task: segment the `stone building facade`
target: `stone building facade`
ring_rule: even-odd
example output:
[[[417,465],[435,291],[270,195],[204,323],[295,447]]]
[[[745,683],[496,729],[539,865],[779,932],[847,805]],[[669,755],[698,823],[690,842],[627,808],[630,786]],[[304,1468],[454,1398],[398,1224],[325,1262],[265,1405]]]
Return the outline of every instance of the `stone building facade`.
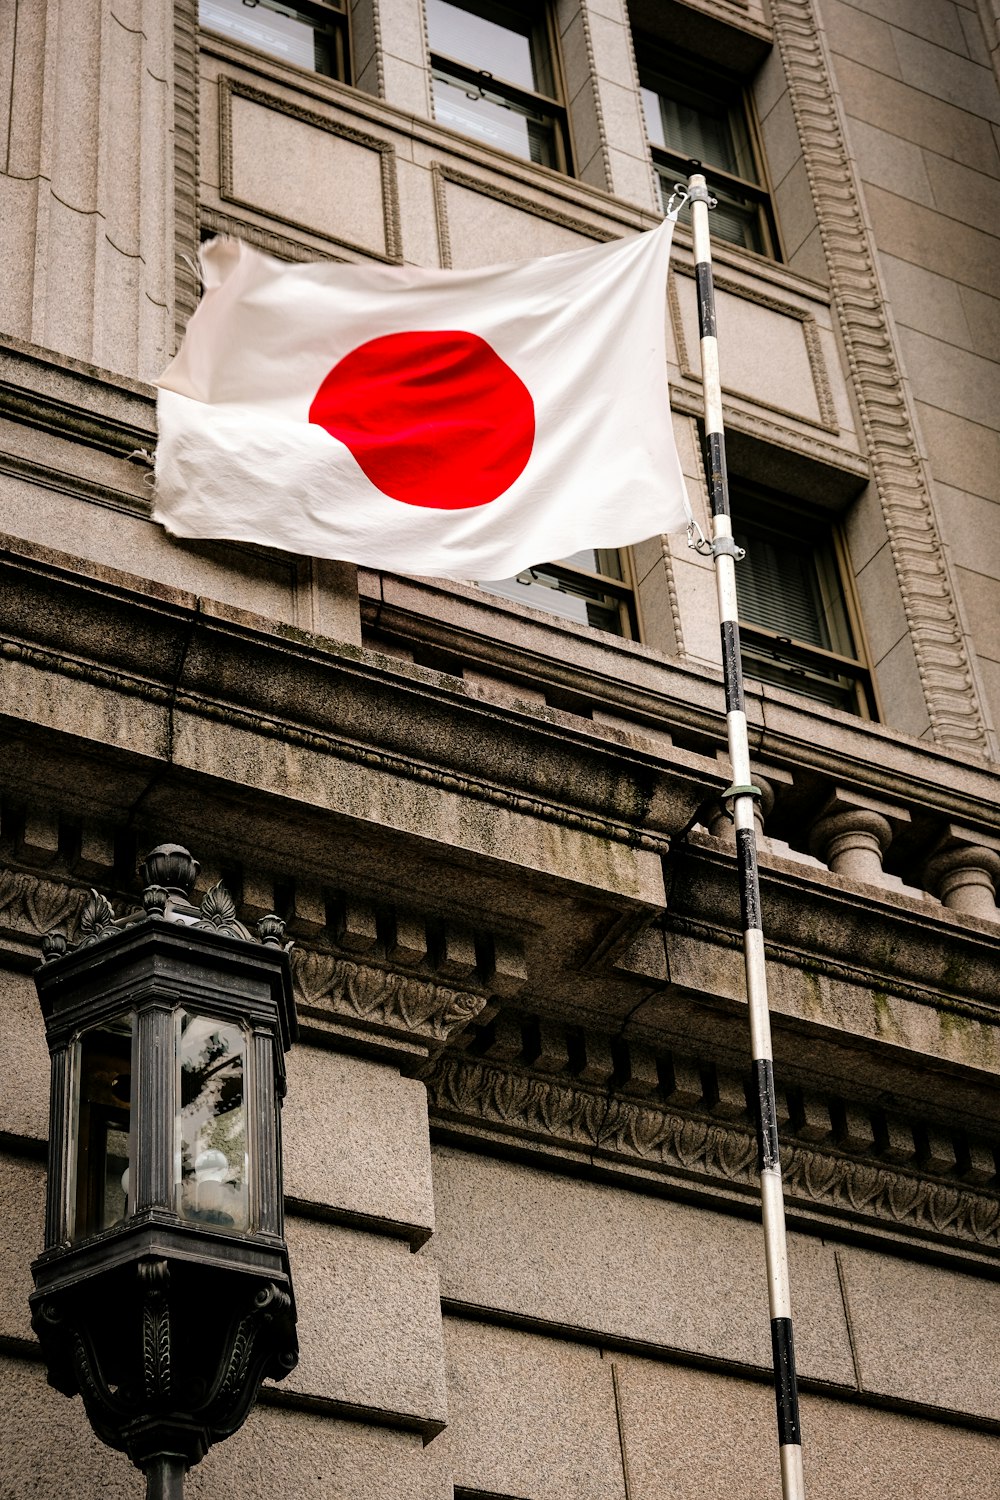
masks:
[[[28,1320],[29,1262],[41,1247],[48,1068],[32,975],[46,929],[72,930],[90,886],[127,905],[137,854],[165,838],[185,843],[251,916],[276,908],[289,918],[301,1039],[289,1058],[285,1190],[303,1350],[298,1370],[188,1477],[192,1497],[294,1492],[306,1500],[749,1500],[778,1491],[733,840],[717,800],[728,779],[712,570],[679,535],[484,588],[402,577],[235,544],[174,542],[152,523],[146,454],[156,445],[153,386],[195,304],[198,235],[232,232],[278,256],[462,267],[581,246],[653,226],[683,151],[698,141],[721,200],[716,258],[723,379],[736,512],[754,557],[747,595],[748,716],[761,802],[761,857],[809,1496],[983,1500],[1000,1486],[999,1322],[1000,954],[1000,532],[998,0],[578,0],[531,4],[390,0],[268,7],[183,0],[0,0],[0,792],[0,1370],[0,1497],[139,1496],[142,1477],[92,1437],[80,1407],[47,1389]],[[699,361],[689,233],[679,226],[667,315],[673,420],[693,506],[705,523]]]

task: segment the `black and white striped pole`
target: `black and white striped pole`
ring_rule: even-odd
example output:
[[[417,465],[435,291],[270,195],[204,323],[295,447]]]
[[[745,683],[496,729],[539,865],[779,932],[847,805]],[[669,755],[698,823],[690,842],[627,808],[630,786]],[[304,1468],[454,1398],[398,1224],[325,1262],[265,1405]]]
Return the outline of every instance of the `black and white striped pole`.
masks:
[[[757,1101],[757,1137],[783,1500],[804,1500],[802,1454],[792,1328],[784,1207],[776,1121],[771,1038],[757,864],[754,799],[761,794],[751,783],[738,622],[735,564],[744,555],[733,541],[729,502],[708,211],[715,206],[698,163],[692,162],[686,191],[691,207],[704,395],[706,465],[712,516],[712,539],[694,544],[713,557],[720,617],[728,741],[733,783],[724,795],[734,821],[741,906],[754,1087]]]

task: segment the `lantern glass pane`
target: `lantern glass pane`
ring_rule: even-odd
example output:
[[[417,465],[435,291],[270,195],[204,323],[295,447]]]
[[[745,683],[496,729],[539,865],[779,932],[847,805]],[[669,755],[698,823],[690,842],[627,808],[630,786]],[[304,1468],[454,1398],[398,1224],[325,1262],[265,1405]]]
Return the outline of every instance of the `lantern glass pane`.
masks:
[[[249,1205],[246,1090],[247,1046],[245,1030],[239,1025],[181,1011],[177,1019],[177,1096],[179,1108],[176,1120],[175,1171],[176,1210],[183,1219],[208,1227],[245,1232],[249,1226]]]
[[[129,1209],[130,1147],[132,1087],[132,1046],[133,1018],[129,1016],[83,1032],[76,1041],[74,1063],[76,1073],[74,1147],[69,1182],[71,1236],[74,1242],[112,1227],[126,1218]]]

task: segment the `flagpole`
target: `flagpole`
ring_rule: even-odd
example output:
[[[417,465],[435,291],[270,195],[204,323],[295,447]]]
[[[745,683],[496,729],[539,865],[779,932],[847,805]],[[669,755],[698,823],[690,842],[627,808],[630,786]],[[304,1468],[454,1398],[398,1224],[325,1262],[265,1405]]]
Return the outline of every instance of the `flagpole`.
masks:
[[[724,794],[735,828],[757,1128],[757,1138],[782,1490],[783,1500],[805,1500],[801,1439],[793,1340],[784,1208],[776,1119],[771,1037],[757,863],[754,799],[761,794],[751,783],[738,622],[735,563],[745,555],[733,542],[729,502],[708,210],[715,206],[699,163],[691,161],[687,190],[691,207],[704,398],[706,463],[712,516],[712,537],[698,546],[713,556],[720,618],[728,739],[733,783]]]

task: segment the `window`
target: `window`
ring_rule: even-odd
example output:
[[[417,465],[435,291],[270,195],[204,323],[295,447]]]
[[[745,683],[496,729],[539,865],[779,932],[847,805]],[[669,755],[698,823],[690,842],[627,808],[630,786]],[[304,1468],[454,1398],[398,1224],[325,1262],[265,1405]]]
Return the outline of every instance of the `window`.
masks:
[[[852,625],[853,603],[846,552],[838,528],[822,518],[811,517],[764,490],[733,484],[731,498],[734,538],[747,554],[736,570],[741,642],[746,677],[784,687],[827,704],[866,717],[876,717],[870,672],[862,659],[856,628]]]
[[[472,3],[468,0],[427,0],[427,17],[432,66],[435,116],[439,122],[474,140],[532,162],[568,172],[569,168],[565,110],[559,101],[554,42],[546,6],[539,4]]]
[[[481,584],[485,590],[604,631],[631,638],[636,636],[633,589],[625,555],[615,550],[593,550],[587,549],[557,563],[545,564],[525,570],[515,578]]]
[[[687,179],[687,162],[693,158],[704,164],[711,192],[719,204],[710,217],[712,233],[723,239],[773,258],[779,258],[779,243],[768,192],[763,185],[764,175],[750,99],[741,81],[691,61],[669,65],[651,44],[641,49],[640,82],[645,119],[665,210],[675,182]]]
[[[281,60],[347,82],[349,53],[346,10],[341,0],[304,0],[297,4],[285,4],[275,0],[199,0],[199,21],[202,26],[237,41],[257,48]]]

